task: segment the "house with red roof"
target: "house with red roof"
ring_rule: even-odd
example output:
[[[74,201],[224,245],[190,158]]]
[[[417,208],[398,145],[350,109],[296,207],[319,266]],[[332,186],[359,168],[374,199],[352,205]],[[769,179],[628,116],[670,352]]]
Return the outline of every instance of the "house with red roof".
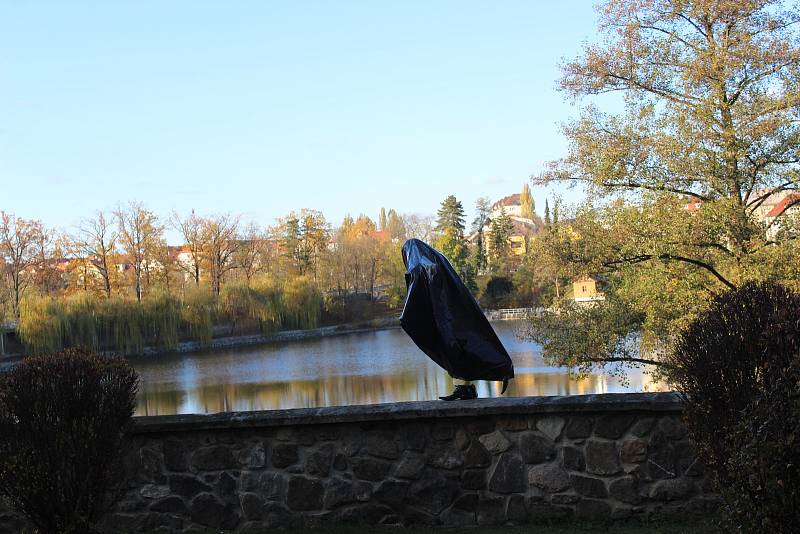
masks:
[[[780,230],[787,226],[789,221],[795,221],[800,223],[800,193],[792,193],[785,196],[770,209],[764,216],[764,221],[767,225],[767,239],[773,239],[776,237]]]

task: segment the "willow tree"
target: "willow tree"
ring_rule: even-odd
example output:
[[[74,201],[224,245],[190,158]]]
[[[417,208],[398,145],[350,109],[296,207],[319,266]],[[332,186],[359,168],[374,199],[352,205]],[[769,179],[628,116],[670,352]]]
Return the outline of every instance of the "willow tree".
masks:
[[[595,204],[580,212],[563,240],[563,260],[585,270],[605,273],[608,281],[606,305],[590,312],[562,313],[558,328],[546,317],[533,325],[532,337],[562,351],[549,356],[561,363],[605,362],[616,359],[660,362],[659,357],[630,356],[625,338],[637,330],[662,350],[687,318],[704,306],[709,296],[753,278],[788,280],[797,276],[789,260],[796,235],[784,233],[781,239],[768,239],[767,225],[778,223],[763,221],[762,206],[776,195],[790,194],[788,206],[800,202],[800,196],[790,196],[800,188],[800,56],[797,7],[773,0],[607,0],[600,10],[601,44],[586,45],[579,57],[563,65],[562,89],[570,98],[593,100],[563,129],[570,142],[567,156],[551,165],[543,180],[577,183],[586,187]],[[613,340],[595,343],[608,350],[588,350],[584,333],[604,310],[619,317],[624,326],[604,329]],[[618,113],[603,112],[598,106],[603,93],[620,93],[625,107]]]

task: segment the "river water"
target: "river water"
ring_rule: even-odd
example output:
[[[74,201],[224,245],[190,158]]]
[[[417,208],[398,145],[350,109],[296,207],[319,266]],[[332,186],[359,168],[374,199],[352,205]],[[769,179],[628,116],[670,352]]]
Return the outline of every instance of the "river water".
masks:
[[[297,408],[435,399],[452,391],[453,385],[449,376],[417,348],[401,329],[387,330],[241,348],[141,358],[132,361],[141,379],[136,415],[154,415]],[[652,381],[647,373],[637,370],[628,371],[626,381],[603,374],[594,374],[579,380],[570,377],[566,369],[550,367],[543,362],[538,344],[518,340],[514,333],[521,323],[515,321],[499,321],[492,324],[514,361],[516,377],[510,384],[506,396],[565,395],[612,392],[651,391],[663,389],[663,385]],[[479,397],[499,396],[500,384],[495,382],[477,382]]]

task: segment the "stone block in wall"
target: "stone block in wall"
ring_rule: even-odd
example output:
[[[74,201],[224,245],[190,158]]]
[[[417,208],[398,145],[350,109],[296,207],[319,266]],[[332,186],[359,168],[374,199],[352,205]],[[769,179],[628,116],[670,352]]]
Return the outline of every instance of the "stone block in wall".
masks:
[[[496,420],[496,428],[511,432],[516,432],[526,430],[529,428],[527,420],[523,418],[519,417],[503,417]]]
[[[556,506],[538,501],[526,499],[526,509],[527,521],[534,524],[547,524],[558,521],[564,521],[573,516],[573,509],[568,506]]]
[[[164,441],[163,446],[163,451],[165,467],[170,471],[177,472],[184,472],[188,470],[188,464],[185,444],[179,440],[169,439]]]
[[[366,483],[355,481],[345,480],[337,478],[327,480],[323,502],[324,509],[331,510],[341,506],[357,502],[364,502],[369,501],[372,496],[372,490],[370,485]]]
[[[445,477],[436,471],[428,470],[421,479],[412,483],[407,494],[407,502],[429,513],[437,514],[452,504],[459,495],[461,491],[460,486],[457,481]]]
[[[580,520],[585,521],[604,521],[610,518],[612,511],[612,509],[610,505],[604,501],[596,499],[583,499],[579,501],[575,507],[575,517]]]
[[[465,467],[470,468],[482,467],[489,466],[491,462],[491,456],[490,454],[479,440],[475,440],[471,444],[465,452],[464,463]]]
[[[519,439],[519,448],[523,461],[528,464],[544,463],[554,459],[556,455],[556,450],[553,441],[549,438],[532,432],[521,435]]]
[[[474,508],[471,510],[464,510],[452,506],[440,514],[441,523],[446,525],[449,527],[473,527],[476,523],[476,512]]]
[[[579,448],[568,446],[562,447],[562,457],[564,468],[573,471],[583,471],[585,468],[585,460],[583,451]]]
[[[399,456],[399,451],[393,434],[389,432],[382,432],[372,431],[365,436],[364,447],[364,451],[369,455],[386,459],[397,459]]]
[[[524,465],[521,459],[516,455],[512,453],[504,453],[499,459],[489,480],[488,488],[492,491],[498,493],[521,493],[525,491],[526,484],[524,470]]]
[[[398,438],[403,449],[406,450],[419,452],[424,450],[427,443],[429,429],[428,426],[414,421],[410,421],[398,430]]]
[[[613,475],[618,473],[622,470],[619,459],[616,442],[610,441],[601,441],[592,439],[587,442],[585,450],[586,471],[593,474],[602,475]]]
[[[463,452],[468,448],[471,443],[471,439],[470,437],[463,428],[460,427],[456,429],[453,439],[453,446],[458,450]]]
[[[466,511],[470,511],[474,512],[477,508],[479,500],[478,494],[474,493],[468,493],[463,495],[456,499],[452,506],[453,508]]]
[[[511,443],[501,431],[497,430],[490,433],[479,436],[478,440],[489,453],[494,454],[499,454],[509,449],[511,445]]]
[[[373,493],[373,497],[379,502],[393,506],[397,506],[404,501],[410,487],[410,483],[406,481],[390,480],[385,480],[379,484]]]
[[[569,475],[570,484],[574,491],[585,497],[604,498],[608,497],[608,491],[605,483],[602,479],[593,477],[574,474]]]
[[[149,508],[152,511],[169,513],[182,515],[186,513],[187,508],[184,500],[176,496],[169,496],[153,503]]]
[[[286,500],[286,504],[289,509],[302,511],[319,510],[323,509],[323,499],[325,490],[320,480],[297,475],[289,477],[287,485]]]
[[[432,467],[449,470],[455,469],[464,465],[464,458],[462,453],[456,450],[448,444],[437,443],[431,446],[426,456],[426,463]]]
[[[592,433],[594,422],[589,416],[574,416],[569,418],[569,420],[564,431],[565,437],[569,439],[581,439],[588,438]]]
[[[332,444],[326,444],[306,454],[306,472],[311,475],[318,476],[328,476],[332,467],[336,447]]]
[[[273,466],[277,468],[284,468],[294,464],[299,460],[299,449],[297,444],[291,443],[277,443],[272,447],[271,456],[271,461]]]
[[[448,422],[446,423],[437,423],[433,424],[430,431],[432,439],[439,441],[447,441],[453,439],[455,432],[455,424]]]
[[[506,519],[506,498],[502,497],[492,497],[486,496],[479,499],[477,511],[477,524],[481,526],[499,525],[505,523]]]
[[[642,501],[642,497],[639,492],[639,484],[637,478],[633,476],[625,476],[611,481],[609,485],[609,493],[611,497],[620,502],[631,504],[638,504]]]
[[[206,527],[226,529],[234,529],[240,520],[236,507],[223,503],[215,496],[210,493],[201,493],[192,499],[189,508],[190,517],[193,523]]]
[[[564,490],[570,486],[570,482],[569,477],[565,470],[557,463],[552,463],[548,464],[543,464],[532,466],[528,468],[528,480],[529,484],[551,493],[555,493]]]
[[[355,457],[350,460],[351,467],[354,475],[361,480],[378,481],[387,476],[393,465],[389,462],[369,457]]]
[[[151,482],[159,484],[163,483],[165,479],[163,457],[159,450],[149,447],[143,447],[138,452],[138,478],[146,482]]]
[[[647,456],[647,442],[640,439],[629,439],[622,442],[622,445],[620,451],[620,458],[622,462],[630,464],[644,462]]]
[[[278,501],[282,501],[284,498],[286,490],[286,481],[287,475],[281,472],[272,472],[269,471],[260,473],[256,490],[260,494],[269,500]]]
[[[170,487],[166,485],[146,484],[139,489],[139,495],[147,499],[160,499],[170,495],[171,491]]]
[[[258,443],[250,444],[239,451],[237,458],[240,465],[244,467],[253,469],[265,467],[266,463],[266,451],[263,442],[256,442]],[[165,458],[166,456],[166,449],[165,451]]]
[[[194,476],[187,474],[175,474],[169,476],[169,486],[172,493],[184,497],[192,497],[200,493],[212,491],[212,487]]]
[[[465,469],[461,476],[461,487],[468,490],[481,490],[487,487],[487,469]]]
[[[241,509],[245,519],[250,521],[263,519],[265,512],[266,502],[262,496],[254,493],[244,493],[239,496]]]
[[[598,437],[609,439],[617,439],[623,436],[635,420],[635,416],[631,414],[616,414],[612,415],[606,415],[597,419],[594,428],[594,435]]]
[[[553,416],[542,418],[536,421],[536,428],[552,440],[556,440],[560,437],[565,425],[565,420],[563,417]]]
[[[191,465],[194,470],[199,471],[212,471],[230,469],[237,465],[230,447],[226,445],[215,445],[210,447],[202,448],[193,452],[191,456]]]
[[[400,460],[395,469],[394,476],[403,479],[410,479],[412,480],[420,478],[425,468],[425,461],[423,457],[406,455],[405,457]]]
[[[514,524],[521,524],[525,522],[527,515],[525,504],[525,499],[523,495],[512,495],[508,500],[506,512],[506,519]]]
[[[630,432],[633,436],[641,438],[647,436],[652,429],[656,421],[653,417],[645,417],[644,418],[640,418],[631,426]]]
[[[396,524],[400,519],[394,514],[394,510],[388,506],[375,503],[365,503],[355,505],[339,510],[328,519],[330,521],[343,523],[374,524]],[[387,521],[388,518],[392,518],[391,520]]]

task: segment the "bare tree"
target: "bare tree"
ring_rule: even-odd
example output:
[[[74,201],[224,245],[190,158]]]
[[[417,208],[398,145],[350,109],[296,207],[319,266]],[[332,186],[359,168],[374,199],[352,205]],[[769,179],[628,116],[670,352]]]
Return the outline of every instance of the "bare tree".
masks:
[[[42,227],[35,237],[36,259],[33,268],[33,274],[34,282],[42,294],[53,295],[64,288],[63,271],[59,269],[58,260],[63,260],[63,246],[64,238],[60,236],[53,230]]]
[[[415,238],[429,243],[437,237],[437,233],[435,229],[435,222],[432,216],[428,215],[410,214],[405,214],[400,217],[405,226],[406,239]]]
[[[254,223],[250,223],[244,228],[234,257],[235,267],[241,271],[245,278],[247,286],[249,286],[252,278],[257,272],[263,268],[264,264],[265,233]]]
[[[112,282],[113,256],[119,235],[114,229],[112,223],[102,211],[98,211],[94,218],[84,219],[80,224],[77,234],[72,241],[77,253],[81,256],[84,262],[90,262],[95,272],[101,277],[104,291],[109,299],[112,295]],[[84,280],[88,273],[89,263],[85,263]]]
[[[205,220],[201,217],[197,216],[193,209],[189,216],[182,218],[177,212],[173,212],[170,221],[171,226],[176,230],[180,232],[185,244],[184,246],[189,254],[189,261],[183,261],[179,259],[177,263],[180,269],[188,273],[194,281],[196,286],[199,287],[200,283],[201,264],[203,260],[203,251],[205,247],[205,236],[204,232]]]
[[[161,245],[163,228],[159,223],[155,214],[145,209],[141,203],[131,202],[126,206],[119,206],[115,213],[119,231],[119,239],[133,266],[135,282],[135,290],[137,301],[141,301],[142,295],[142,283],[143,275],[148,274],[153,266],[154,252],[157,246]]]
[[[226,273],[236,267],[233,258],[239,246],[238,238],[239,218],[227,214],[205,218],[203,226],[203,240],[205,244],[203,255],[210,275],[213,294],[219,295],[223,279]]]
[[[19,321],[20,315],[20,303],[22,295],[29,285],[32,279],[29,272],[39,261],[38,248],[44,229],[40,221],[29,220],[18,218],[11,214],[0,211],[0,256],[5,261],[6,274],[12,295],[12,307],[15,318]]]

